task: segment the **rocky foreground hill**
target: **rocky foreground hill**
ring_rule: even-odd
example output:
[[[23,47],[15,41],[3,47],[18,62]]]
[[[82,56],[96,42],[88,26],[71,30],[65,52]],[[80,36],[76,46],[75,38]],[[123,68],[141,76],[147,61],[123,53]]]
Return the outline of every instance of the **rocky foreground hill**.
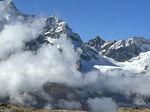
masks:
[[[85,111],[79,111],[81,110],[75,111],[73,111],[69,110],[71,111],[63,110],[41,110],[29,108],[21,107],[13,105],[9,105],[1,104],[0,107],[0,112],[87,112]]]
[[[88,111],[76,110],[40,110],[31,108],[21,107],[20,107],[16,105],[9,105],[1,104],[0,107],[0,112],[86,112]],[[127,108],[123,107],[125,108],[121,108],[116,111],[117,112],[150,112],[150,109],[140,108],[135,108],[137,107],[133,108]]]

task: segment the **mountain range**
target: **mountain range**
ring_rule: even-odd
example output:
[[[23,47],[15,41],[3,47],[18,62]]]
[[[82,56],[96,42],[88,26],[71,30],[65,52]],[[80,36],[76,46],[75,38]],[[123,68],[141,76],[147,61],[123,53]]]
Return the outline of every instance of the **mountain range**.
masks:
[[[119,71],[118,76],[124,76],[125,73],[129,73],[126,75],[133,77],[137,77],[140,75],[146,75],[149,73],[150,47],[150,40],[143,37],[134,37],[124,40],[104,41],[101,37],[97,36],[97,37],[86,42],[83,42],[80,36],[71,29],[66,22],[55,16],[51,16],[45,19],[45,25],[44,27],[36,38],[24,43],[23,51],[31,51],[36,53],[42,46],[46,45],[57,46],[59,52],[63,52],[64,48],[59,47],[59,44],[55,41],[61,38],[65,38],[71,42],[73,46],[75,52],[79,52],[80,56],[76,63],[76,69],[82,73],[86,73],[92,71],[99,71],[102,73],[110,75]],[[131,90],[127,88],[120,92],[112,90],[107,88],[96,89],[90,89],[86,86],[76,87],[71,87],[67,85],[63,84],[48,82],[43,85],[44,94],[43,91],[32,91],[29,93],[37,102],[36,104],[32,104],[30,100],[26,101],[29,105],[24,105],[26,106],[38,108],[43,108],[46,103],[47,105],[48,100],[41,97],[46,94],[46,95],[50,95],[53,99],[51,102],[54,109],[67,109],[69,108],[62,105],[57,105],[58,103],[63,102],[74,102],[72,103],[77,106],[68,109],[77,109],[90,110],[86,101],[88,98],[92,98],[99,97],[97,98],[107,97],[112,98],[116,102],[119,107],[132,107],[136,106],[141,107],[150,107],[150,95],[141,94]],[[2,11],[0,10],[1,17],[0,18],[0,31],[2,31],[6,25],[11,24],[16,20],[27,22],[25,21],[32,22],[36,17],[33,15],[28,15],[24,14],[18,10],[15,6],[13,2],[7,1],[4,7],[3,5]],[[7,96],[0,99],[1,102],[9,102],[10,98]],[[80,101],[79,105],[75,104]],[[15,104],[15,102],[12,103]]]

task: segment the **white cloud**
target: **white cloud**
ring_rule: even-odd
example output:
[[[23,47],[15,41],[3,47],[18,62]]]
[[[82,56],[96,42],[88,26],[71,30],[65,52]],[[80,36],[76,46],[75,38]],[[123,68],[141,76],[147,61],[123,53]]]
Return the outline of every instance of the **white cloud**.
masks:
[[[90,107],[92,112],[115,112],[117,108],[117,106],[115,102],[110,98],[102,97],[104,98],[97,98],[91,99],[91,98],[87,100],[89,101],[87,101]]]

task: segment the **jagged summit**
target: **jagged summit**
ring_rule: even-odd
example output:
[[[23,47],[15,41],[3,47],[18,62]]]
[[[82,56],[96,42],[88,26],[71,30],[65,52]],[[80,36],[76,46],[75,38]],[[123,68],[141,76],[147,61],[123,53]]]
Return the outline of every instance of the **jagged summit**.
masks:
[[[51,19],[57,22],[62,22],[63,20],[57,16],[56,15],[52,15],[47,18],[47,19]]]
[[[10,0],[1,0],[0,2],[2,5],[2,7],[3,11],[2,9],[3,13],[11,15],[11,16],[23,15],[16,7],[12,1]],[[13,15],[13,14],[14,14],[15,15]]]
[[[81,55],[81,59],[88,61],[93,58],[96,59],[97,55],[94,51],[90,49],[90,50],[86,47],[78,34],[73,32],[71,28],[69,27],[67,23],[55,16],[51,16],[47,18],[46,21],[46,26],[44,31],[45,31],[44,33],[46,37],[46,38],[49,42],[53,42],[51,40],[62,38],[64,37],[71,40],[73,45],[74,45],[75,50],[80,49],[82,53]]]
[[[46,19],[45,35],[47,37],[53,38],[54,39],[58,39],[60,38],[67,37],[69,40],[70,38],[75,45],[75,47],[82,47],[83,45],[83,43],[80,37],[77,33],[74,33],[70,27],[69,28],[68,24],[59,18],[55,16],[51,16]]]
[[[90,40],[86,43],[84,44],[87,46],[93,49],[94,51],[99,52],[101,47],[105,42],[102,38],[101,40],[101,37],[97,36],[96,38]]]

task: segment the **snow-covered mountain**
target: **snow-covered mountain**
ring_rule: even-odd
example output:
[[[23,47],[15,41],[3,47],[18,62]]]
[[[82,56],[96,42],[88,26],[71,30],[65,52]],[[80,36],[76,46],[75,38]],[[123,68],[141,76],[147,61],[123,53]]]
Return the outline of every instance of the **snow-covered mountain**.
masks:
[[[50,16],[50,17],[46,19],[46,26],[43,33],[44,33],[45,39],[49,43],[54,44],[53,42],[57,39],[62,38],[66,38],[72,41],[72,43],[74,46],[75,50],[79,50],[81,53],[81,58],[84,60],[88,61],[92,59],[92,58],[96,59],[98,58],[98,54],[92,50],[85,46],[83,42],[78,34],[73,32],[71,28],[67,25],[67,23],[62,21],[62,20],[55,16]]]
[[[120,67],[120,63],[129,63],[133,63],[135,62],[130,60],[133,60],[137,58],[142,58],[140,54],[141,53],[147,53],[147,51],[150,51],[150,39],[147,39],[143,37],[136,37],[130,38],[126,40],[112,41],[105,41],[101,38],[98,36],[94,39],[89,40],[88,42],[84,43],[78,34],[73,32],[71,28],[68,26],[66,22],[55,16],[51,16],[47,18],[45,18],[45,26],[40,33],[40,36],[33,40],[25,43],[25,50],[32,50],[36,51],[41,46],[45,44],[49,44],[54,45],[56,44],[55,41],[60,38],[66,38],[72,42],[75,51],[79,52],[80,56],[81,57],[79,61],[82,62],[85,67],[97,65],[102,65],[116,66],[113,68],[117,68]],[[9,24],[15,20],[17,19],[19,21],[24,21],[22,22],[28,21],[32,23],[32,21],[35,17],[34,15],[30,15],[24,14],[17,9],[12,1],[6,0],[0,0],[6,3],[5,4],[4,6],[1,2],[0,4],[2,8],[1,9],[0,13],[2,13],[0,19],[1,26],[0,29],[3,29],[3,26]],[[59,48],[61,51],[63,48],[62,49]]]
[[[99,52],[101,50],[101,46],[106,42],[102,39],[100,39],[102,38],[98,36],[95,38],[90,40],[86,43],[84,44],[87,46],[94,50],[94,51]]]
[[[132,58],[133,57],[138,56],[141,52],[145,52],[150,50],[150,39],[147,39],[143,37],[136,37],[130,38],[126,40],[112,41],[107,41],[105,42],[101,39],[98,40],[97,39],[97,36],[94,40],[96,40],[98,41],[93,43],[93,39],[88,41],[85,45],[92,49],[94,49],[94,51],[98,51],[99,53],[103,55],[111,58],[117,61],[122,61],[120,62],[126,61]],[[100,43],[99,42],[102,41],[103,43],[104,44]],[[94,43],[94,48],[93,46]]]

